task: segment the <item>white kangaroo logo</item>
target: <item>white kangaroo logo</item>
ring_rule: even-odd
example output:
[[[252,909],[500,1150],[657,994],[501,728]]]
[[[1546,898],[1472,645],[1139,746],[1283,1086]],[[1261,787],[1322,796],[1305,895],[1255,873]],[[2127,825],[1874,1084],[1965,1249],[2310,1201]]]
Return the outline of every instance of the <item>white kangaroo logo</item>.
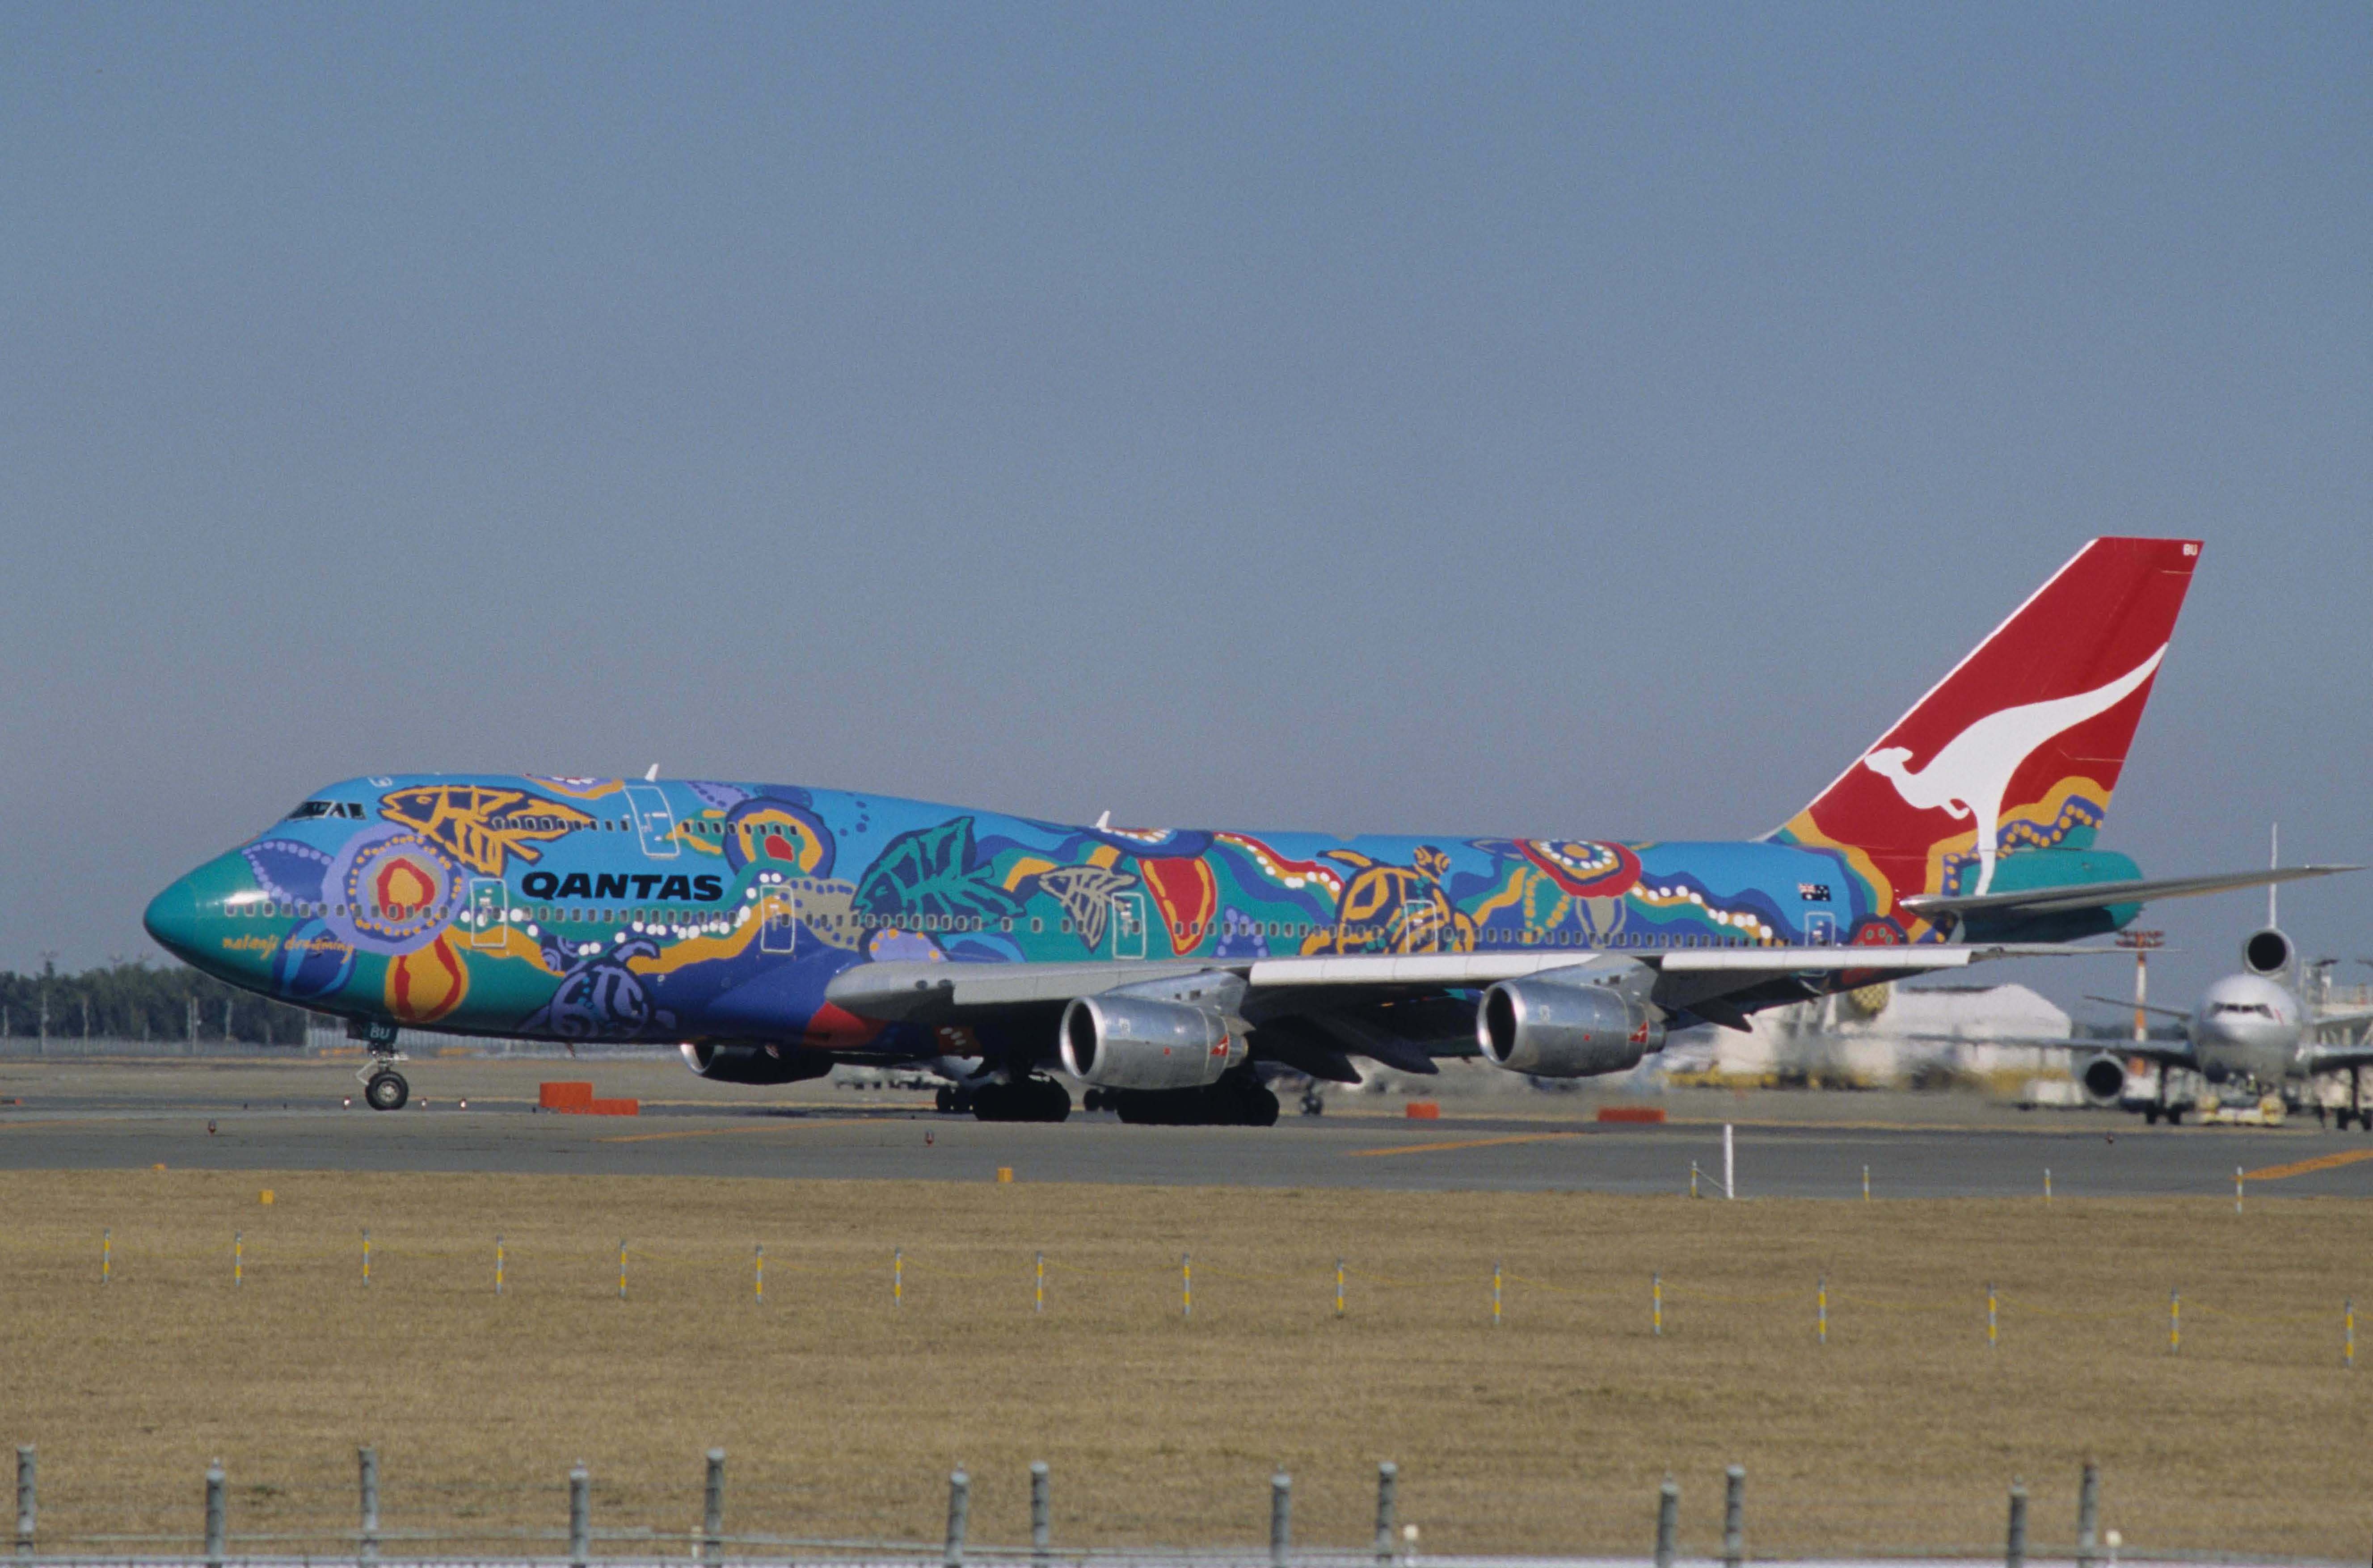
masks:
[[[2166,651],[2165,644],[2130,673],[2091,691],[2005,709],[1976,721],[1940,749],[1917,771],[1906,769],[1911,750],[1898,745],[1875,749],[1861,759],[1863,766],[1890,780],[1900,797],[1917,810],[1943,810],[1956,820],[1977,818],[1976,844],[1981,870],[1975,893],[1986,894],[1994,870],[2002,801],[2014,775],[2034,751],[2056,736],[2109,710],[2142,685],[2155,672]]]

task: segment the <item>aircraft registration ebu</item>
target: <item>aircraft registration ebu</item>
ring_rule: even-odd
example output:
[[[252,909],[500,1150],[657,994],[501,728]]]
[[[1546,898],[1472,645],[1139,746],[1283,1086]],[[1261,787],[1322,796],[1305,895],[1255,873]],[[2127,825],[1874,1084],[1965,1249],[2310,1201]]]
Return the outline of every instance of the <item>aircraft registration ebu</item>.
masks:
[[[2316,874],[2311,867],[2155,881],[2095,842],[2197,561],[2197,542],[2109,537],[2091,542],[1799,813],[1764,837],[1741,843],[1388,836],[1075,825],[864,793],[729,781],[427,775],[362,778],[327,788],[262,835],[174,882],[146,912],[155,939],[198,968],[271,997],[348,1020],[375,1053],[368,1103],[400,1107],[409,1089],[390,1063],[398,1025],[564,1042],[672,1042],[706,1076],[759,1085],[823,1076],[836,1062],[924,1062],[962,1082],[977,1116],[1059,1120],[1072,1106],[1056,1064],[1136,1121],[1270,1123],[1278,1113],[1268,1073],[1353,1081],[1355,1056],[1421,1074],[1443,1057],[1477,1055],[1522,1074],[1574,1077],[1630,1071],[1673,1029],[1703,1022],[1741,1028],[1753,1010],[1992,957],[2052,953],[2130,922],[2143,900]]]

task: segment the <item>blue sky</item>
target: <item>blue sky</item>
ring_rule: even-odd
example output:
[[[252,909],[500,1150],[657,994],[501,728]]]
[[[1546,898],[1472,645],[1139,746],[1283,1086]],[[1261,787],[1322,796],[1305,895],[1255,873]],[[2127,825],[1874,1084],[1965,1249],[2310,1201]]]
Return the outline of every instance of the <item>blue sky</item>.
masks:
[[[2373,11],[2335,5],[2280,7],[26,7],[0,14],[1,736],[0,964],[140,953],[146,895],[331,778],[415,767],[697,774],[861,787],[1061,816],[1280,827],[1675,837],[1755,835],[1783,819],[2091,533],[2197,533],[2208,549],[2103,840],[2164,873],[2257,863],[2275,818],[2294,856],[2367,860],[2372,314]],[[2176,991],[2224,969],[2259,906],[2251,895],[2162,907]],[[2373,956],[2373,875],[2291,895],[2286,919],[2309,952]],[[2124,982],[2025,971],[2056,996]]]

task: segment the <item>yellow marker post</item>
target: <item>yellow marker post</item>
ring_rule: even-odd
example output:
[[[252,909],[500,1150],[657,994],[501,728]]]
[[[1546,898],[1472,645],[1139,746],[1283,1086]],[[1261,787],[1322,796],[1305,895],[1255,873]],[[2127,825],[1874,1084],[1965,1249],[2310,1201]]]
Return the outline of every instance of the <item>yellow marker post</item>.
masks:
[[[1035,1312],[1043,1315],[1046,1296],[1045,1286],[1046,1273],[1044,1254],[1042,1249],[1035,1254]]]
[[[1652,1337],[1661,1337],[1663,1325],[1661,1273],[1652,1273]]]
[[[2052,1198],[2052,1185],[2051,1168],[2045,1167],[2043,1174],[2043,1194],[2044,1201],[2051,1202]]]
[[[1700,1198],[1699,1186],[1699,1166],[1693,1160],[1690,1164],[1689,1195],[1693,1199]]]
[[[1826,1278],[1822,1275],[1817,1283],[1817,1342],[1825,1346],[1827,1341],[1827,1303]]]
[[[260,1204],[263,1206],[272,1206],[275,1200],[275,1189],[265,1188],[260,1190]]]
[[[894,1248],[894,1306],[903,1306],[903,1248]]]
[[[1502,1316],[1502,1268],[1501,1262],[1495,1261],[1491,1282],[1491,1323],[1495,1328],[1500,1326]]]
[[[234,1230],[234,1285],[240,1285],[243,1281],[243,1236],[241,1232]]]
[[[2234,1188],[2235,1197],[2235,1211],[2238,1215],[2243,1212],[2244,1175],[2243,1167],[2237,1165],[2235,1171]]]
[[[496,1239],[495,1292],[498,1296],[504,1293],[506,1256],[504,1238],[499,1234]]]
[[[2169,1309],[2169,1347],[2171,1355],[2180,1353],[2180,1292],[2171,1291]]]
[[[1862,1170],[1862,1192],[1863,1199],[1866,1202],[1870,1201],[1871,1194],[1870,1167],[1865,1164]]]
[[[627,1292],[627,1242],[623,1237],[619,1245],[618,1260],[618,1295],[621,1300],[625,1299]]]
[[[1000,1184],[1011,1184],[1013,1180],[1013,1168],[1009,1166],[999,1166],[996,1173],[996,1181]]]
[[[2344,1302],[2344,1368],[2353,1370],[2355,1362],[2355,1330],[2353,1303],[2353,1298]]]
[[[765,1264],[763,1244],[754,1246],[754,1304],[763,1305],[764,1298],[764,1270]]]
[[[1192,1297],[1191,1285],[1191,1254],[1182,1254],[1182,1318],[1191,1318]]]
[[[1986,1322],[1986,1336],[1989,1348],[1994,1348],[1998,1342],[1997,1328],[1998,1297],[1994,1284],[1990,1281],[1987,1290]]]
[[[1336,1271],[1335,1315],[1338,1319],[1346,1316],[1346,1296],[1345,1293],[1346,1276],[1345,1260],[1338,1256]]]
[[[102,1245],[102,1285],[111,1281],[111,1227],[103,1231]]]
[[[362,1233],[362,1283],[365,1288],[369,1286],[371,1274],[371,1247],[370,1234],[367,1228]]]

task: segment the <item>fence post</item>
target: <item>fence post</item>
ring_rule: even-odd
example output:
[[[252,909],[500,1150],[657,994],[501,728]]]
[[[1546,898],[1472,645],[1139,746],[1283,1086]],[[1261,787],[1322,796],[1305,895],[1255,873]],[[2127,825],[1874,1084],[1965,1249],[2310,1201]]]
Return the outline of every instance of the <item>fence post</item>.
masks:
[[[1374,1555],[1379,1568],[1384,1568],[1391,1562],[1393,1557],[1397,1495],[1397,1465],[1391,1461],[1379,1463]]]
[[[1271,1568],[1287,1568],[1291,1546],[1291,1477],[1281,1469],[1271,1477],[1271,1501],[1269,1558]]]
[[[2079,1500],[2076,1562],[2079,1568],[2090,1568],[2098,1560],[2098,1475],[2097,1464],[2089,1459],[2084,1464]]]
[[[37,1523],[36,1448],[31,1445],[19,1445],[17,1449],[16,1554],[20,1562],[29,1562],[33,1555]]]
[[[945,1544],[943,1553],[943,1568],[961,1568],[964,1562],[969,1507],[969,1476],[960,1465],[950,1476]]]
[[[2028,1495],[2022,1481],[2015,1478],[2009,1492],[2008,1518],[2005,1551],[2005,1568],[2025,1568],[2028,1533]]]
[[[1677,1516],[1679,1487],[1668,1471],[1660,1486],[1654,1559],[1655,1568],[1673,1568],[1677,1553]]]
[[[1724,1546],[1724,1561],[1727,1568],[1739,1568],[1745,1557],[1744,1539],[1743,1499],[1745,1473],[1743,1466],[1734,1464],[1726,1469]]]
[[[1048,1465],[1043,1461],[1034,1461],[1030,1467],[1031,1494],[1031,1527],[1034,1563],[1043,1564],[1047,1561],[1051,1539],[1050,1475]]]
[[[722,1549],[725,1465],[725,1450],[712,1447],[707,1453],[703,1523],[702,1561],[713,1568],[720,1562]]]
[[[226,1524],[225,1510],[225,1474],[218,1459],[211,1462],[205,1476],[205,1544],[204,1554],[207,1568],[222,1568],[225,1552]]]
[[[357,1449],[358,1469],[359,1519],[357,1561],[362,1568],[371,1568],[379,1560],[380,1504],[378,1457],[375,1447],[362,1446]]]
[[[570,1469],[569,1476],[569,1561],[572,1568],[585,1568],[590,1553],[590,1475],[583,1462],[579,1461]]]

